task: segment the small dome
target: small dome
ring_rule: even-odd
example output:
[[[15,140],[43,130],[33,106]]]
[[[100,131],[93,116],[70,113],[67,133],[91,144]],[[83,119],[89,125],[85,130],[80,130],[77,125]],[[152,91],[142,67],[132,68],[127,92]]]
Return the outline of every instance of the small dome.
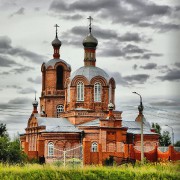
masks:
[[[70,78],[71,80],[75,77],[79,75],[86,77],[88,80],[89,81],[91,81],[91,79],[97,76],[100,76],[106,79],[107,81],[108,82],[110,78],[108,74],[103,70],[100,68],[93,66],[84,66],[78,69],[72,74]]]
[[[37,106],[38,105],[38,101],[34,100],[32,103],[33,107],[34,105]]]
[[[56,37],[52,42],[52,46],[58,47],[61,46],[61,41]]]
[[[83,46],[86,47],[94,47],[95,48],[97,46],[98,42],[96,38],[90,33],[89,33],[87,37],[83,40]]]
[[[110,102],[108,105],[108,109],[111,110],[115,109],[114,108],[114,104]]]

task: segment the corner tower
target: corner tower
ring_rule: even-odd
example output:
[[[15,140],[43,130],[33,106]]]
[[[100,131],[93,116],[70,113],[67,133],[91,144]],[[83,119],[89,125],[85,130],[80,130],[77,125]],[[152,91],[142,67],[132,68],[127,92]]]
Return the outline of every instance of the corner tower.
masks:
[[[70,77],[71,68],[69,64],[65,61],[61,59],[60,58],[60,48],[62,43],[61,42],[58,38],[57,29],[59,27],[57,24],[55,25],[56,31],[55,39],[52,41],[53,51],[54,49],[53,58],[46,63],[43,63],[41,67],[42,77],[42,91],[40,99],[40,107],[41,113],[43,116],[52,117],[56,117],[60,116],[60,113],[64,111],[65,95],[65,83],[66,79]]]

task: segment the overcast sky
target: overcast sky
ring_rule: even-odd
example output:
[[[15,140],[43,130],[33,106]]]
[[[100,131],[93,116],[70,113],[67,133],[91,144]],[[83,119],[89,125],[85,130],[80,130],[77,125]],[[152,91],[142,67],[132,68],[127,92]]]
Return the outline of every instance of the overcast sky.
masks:
[[[180,11],[180,5],[177,0],[92,0],[88,1],[82,0],[45,0],[41,1],[33,0],[0,0],[0,74],[1,78],[0,85],[1,100],[0,105],[0,121],[7,124],[8,129],[11,134],[18,132],[22,133],[27,125],[27,122],[32,110],[32,102],[34,98],[34,91],[37,91],[38,98],[41,93],[41,63],[52,59],[53,50],[51,43],[55,36],[55,24],[59,24],[58,34],[59,38],[62,42],[60,53],[62,59],[71,64],[72,72],[83,65],[83,48],[82,43],[83,39],[88,33],[88,22],[87,17],[91,15],[93,17],[92,30],[94,36],[98,39],[97,56],[97,66],[107,71],[116,81],[116,110],[123,110],[123,120],[134,120],[137,115],[137,106],[139,103],[139,97],[131,92],[136,91],[142,95],[145,108],[144,113],[147,121],[151,122],[157,122],[162,126],[163,130],[171,130],[165,124],[172,126],[175,130],[176,140],[180,140],[180,98],[179,91],[180,73]]]

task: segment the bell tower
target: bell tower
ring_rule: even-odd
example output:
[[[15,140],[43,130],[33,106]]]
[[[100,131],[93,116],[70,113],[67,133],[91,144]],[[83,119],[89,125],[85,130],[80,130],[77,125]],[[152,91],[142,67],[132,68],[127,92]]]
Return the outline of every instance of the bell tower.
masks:
[[[58,29],[56,28],[60,27],[56,24],[55,26],[56,30],[55,38],[52,42],[53,49],[54,51],[53,55],[53,59],[49,60],[47,63],[43,63],[41,67],[42,77],[42,91],[40,99],[40,108],[41,114],[42,116],[53,117],[59,117],[62,111],[63,112],[64,111],[65,95],[65,82],[67,78],[69,78],[71,72],[71,68],[69,64],[65,61],[61,59],[60,58],[60,48],[62,43],[61,42],[58,38]]]

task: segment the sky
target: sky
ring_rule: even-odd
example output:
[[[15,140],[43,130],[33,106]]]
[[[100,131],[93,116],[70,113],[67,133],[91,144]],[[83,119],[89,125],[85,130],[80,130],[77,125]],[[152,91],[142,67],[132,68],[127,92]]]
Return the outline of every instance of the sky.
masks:
[[[19,133],[23,133],[32,110],[32,102],[34,99],[34,92],[37,91],[37,97],[41,96],[41,64],[53,58],[53,50],[51,43],[55,36],[55,24],[59,24],[58,36],[62,43],[60,51],[60,58],[64,60],[71,65],[72,72],[84,65],[83,62],[84,51],[82,43],[83,39],[87,36],[89,23],[87,19],[89,16],[93,16],[92,29],[92,33],[98,40],[96,65],[104,70],[116,80],[116,110],[124,111],[122,115],[123,120],[134,120],[138,114],[137,107],[139,104],[139,97],[131,92],[136,91],[143,97],[144,112],[144,116],[149,123],[159,123],[163,130],[171,132],[171,128],[164,125],[168,125],[173,128],[175,135],[175,141],[180,140],[180,94],[179,90],[180,74],[180,4],[177,0],[132,0],[92,0],[88,1],[82,0],[45,0],[41,1],[33,0],[0,0],[0,89],[1,98],[0,105],[0,122],[7,124],[8,131],[12,137]]]

